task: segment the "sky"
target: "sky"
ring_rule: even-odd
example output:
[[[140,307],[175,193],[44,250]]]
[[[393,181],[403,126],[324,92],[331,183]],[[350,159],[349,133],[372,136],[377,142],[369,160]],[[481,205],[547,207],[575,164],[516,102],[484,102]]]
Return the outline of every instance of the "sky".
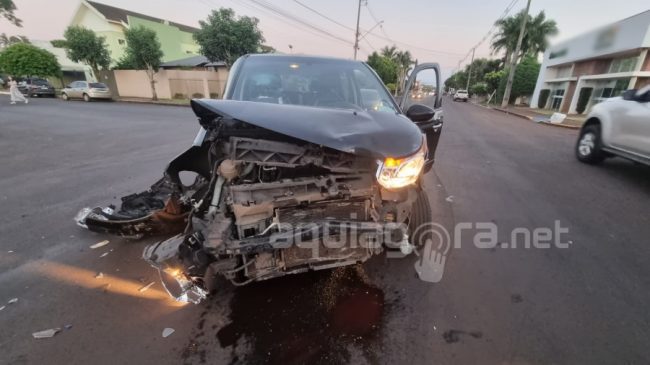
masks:
[[[408,49],[419,62],[439,62],[443,71],[443,78],[449,76],[461,60],[467,63],[469,50],[479,43],[510,4],[515,1],[510,15],[525,8],[526,0],[368,0],[361,8],[360,26],[365,32],[383,20],[381,26],[375,28],[360,43],[359,59],[365,60],[370,52],[395,43],[400,49]],[[262,9],[249,0],[97,0],[110,5],[197,27],[198,21],[205,19],[212,9],[223,7],[233,8],[238,15],[258,17],[267,44],[282,52],[289,52],[292,44],[294,53],[323,55],[346,58],[352,58],[358,2],[354,0],[264,0],[292,15],[333,35],[336,39]],[[556,20],[560,33],[550,43],[557,42],[644,11],[650,9],[649,0],[532,0],[531,15],[544,10],[547,17]],[[23,28],[17,28],[0,19],[0,32],[12,35],[24,35],[31,39],[47,40],[60,38],[81,0],[13,0],[18,8],[17,15],[23,22]],[[490,57],[489,38],[476,49],[475,57]],[[301,3],[340,23],[336,24],[305,8]]]

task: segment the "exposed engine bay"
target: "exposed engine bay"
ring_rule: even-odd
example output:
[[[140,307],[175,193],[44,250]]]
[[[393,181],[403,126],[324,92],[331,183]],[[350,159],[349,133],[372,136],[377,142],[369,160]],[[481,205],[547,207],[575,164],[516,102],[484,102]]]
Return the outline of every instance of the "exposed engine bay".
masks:
[[[411,217],[411,207],[423,192],[416,184],[400,189],[387,189],[378,183],[381,174],[385,175],[383,162],[370,154],[355,154],[316,144],[217,113],[209,113],[198,112],[202,128],[193,146],[170,163],[161,179],[144,192],[123,197],[119,209],[113,206],[82,210],[76,219],[78,224],[93,231],[135,238],[151,235],[174,235],[170,238],[145,248],[144,258],[160,271],[162,281],[170,294],[178,300],[198,302],[215,288],[215,277],[221,276],[238,285],[306,271],[324,269],[360,263],[381,252],[388,245],[408,252],[411,246],[405,224]],[[181,180],[181,174],[194,173],[192,183]]]

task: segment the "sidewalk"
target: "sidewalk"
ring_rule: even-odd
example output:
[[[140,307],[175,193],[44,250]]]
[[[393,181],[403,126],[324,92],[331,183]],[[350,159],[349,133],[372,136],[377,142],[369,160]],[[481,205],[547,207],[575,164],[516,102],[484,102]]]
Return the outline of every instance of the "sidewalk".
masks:
[[[521,107],[511,106],[507,108],[493,107],[491,109],[510,114],[536,122],[554,126],[575,129],[580,129],[587,117],[583,115],[568,115],[566,119],[560,124],[553,124],[548,121],[553,112],[548,110],[538,109],[533,109],[526,107]]]

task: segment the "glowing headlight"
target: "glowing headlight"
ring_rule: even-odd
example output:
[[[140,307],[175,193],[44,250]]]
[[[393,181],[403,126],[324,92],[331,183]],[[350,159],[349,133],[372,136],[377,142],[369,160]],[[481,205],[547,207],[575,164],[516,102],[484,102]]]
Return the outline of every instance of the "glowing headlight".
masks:
[[[377,172],[377,179],[380,185],[387,189],[392,189],[401,188],[415,183],[418,179],[425,163],[426,155],[426,144],[423,140],[422,148],[415,154],[409,157],[400,159],[391,158],[387,158],[380,165]]]

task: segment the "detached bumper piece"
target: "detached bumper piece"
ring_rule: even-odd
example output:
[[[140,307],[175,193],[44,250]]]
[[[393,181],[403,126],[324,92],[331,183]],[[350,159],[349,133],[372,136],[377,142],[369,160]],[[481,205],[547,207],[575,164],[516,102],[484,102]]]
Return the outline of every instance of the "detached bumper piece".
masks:
[[[146,192],[130,195],[122,198],[122,205],[120,210],[116,212],[114,206],[90,208],[85,208],[80,211],[75,218],[77,224],[94,232],[109,234],[132,238],[142,238],[143,236],[173,234],[181,233],[186,226],[191,206],[180,199],[177,194],[164,191],[157,191],[151,190]]]

